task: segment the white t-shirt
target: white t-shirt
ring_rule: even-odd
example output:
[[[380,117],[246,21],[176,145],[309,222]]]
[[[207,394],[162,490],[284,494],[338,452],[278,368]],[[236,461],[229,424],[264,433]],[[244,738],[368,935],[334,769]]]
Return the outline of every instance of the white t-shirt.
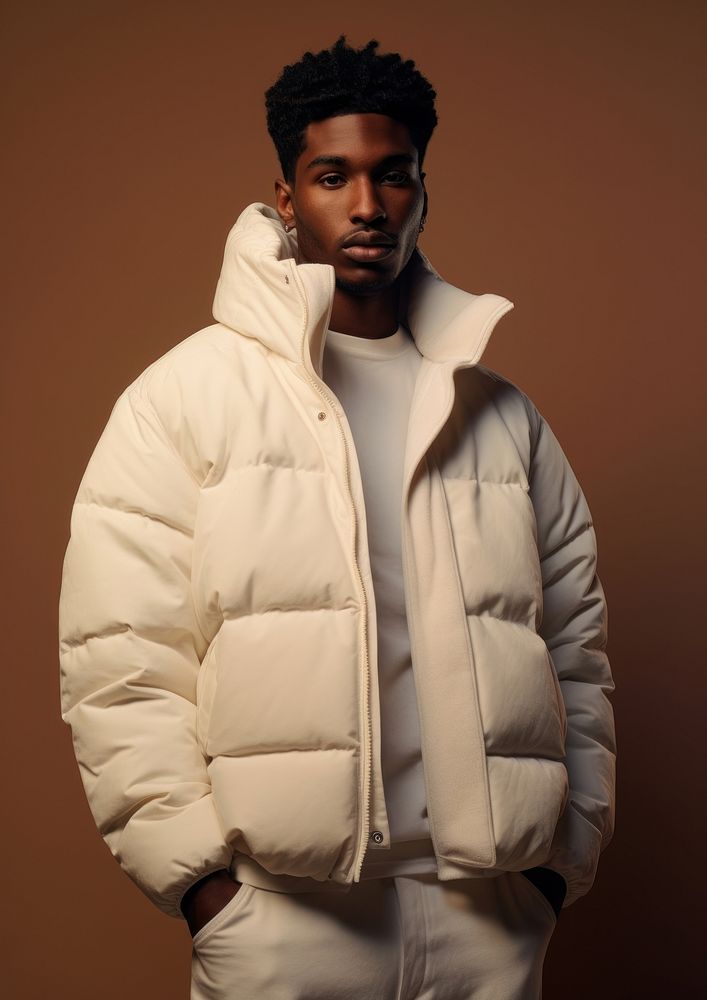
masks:
[[[391,850],[368,849],[360,878],[437,871],[428,824],[420,740],[419,719],[410,650],[403,581],[401,527],[403,464],[411,399],[421,358],[410,333],[402,323],[393,335],[373,340],[328,330],[324,346],[323,377],[341,403],[351,427],[362,476],[372,574],[376,601],[383,783],[391,837]]]

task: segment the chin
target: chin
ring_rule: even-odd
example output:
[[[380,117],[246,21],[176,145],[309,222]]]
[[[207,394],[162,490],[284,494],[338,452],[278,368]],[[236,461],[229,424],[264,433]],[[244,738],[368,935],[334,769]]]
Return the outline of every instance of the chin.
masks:
[[[336,274],[335,279],[336,288],[354,295],[365,295],[374,294],[383,290],[391,286],[395,280],[395,276],[380,274],[373,274],[367,275],[356,280],[347,278]]]

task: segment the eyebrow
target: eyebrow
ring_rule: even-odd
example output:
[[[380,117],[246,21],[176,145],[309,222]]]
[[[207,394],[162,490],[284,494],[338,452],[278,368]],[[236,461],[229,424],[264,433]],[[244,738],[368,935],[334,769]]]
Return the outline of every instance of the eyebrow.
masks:
[[[316,157],[308,164],[306,169],[310,169],[322,165],[327,165],[346,166],[349,162],[346,157],[335,155],[321,155]],[[399,163],[414,164],[415,160],[413,154],[400,152],[391,154],[383,158],[377,165],[379,168],[395,163]]]

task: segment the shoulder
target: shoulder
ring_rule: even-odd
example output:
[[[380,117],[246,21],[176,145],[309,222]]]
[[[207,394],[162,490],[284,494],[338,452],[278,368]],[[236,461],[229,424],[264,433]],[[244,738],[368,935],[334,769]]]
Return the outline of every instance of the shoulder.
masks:
[[[170,386],[186,388],[191,384],[198,384],[201,379],[229,370],[237,360],[245,339],[217,322],[197,331],[176,344],[142,370],[124,391],[142,396],[153,403],[158,402],[161,394]]]
[[[203,482],[242,415],[242,404],[248,393],[250,383],[265,360],[263,345],[218,323],[204,328],[182,340],[144,368],[122,392],[114,408],[115,419],[131,420],[131,413],[140,412],[166,446],[177,453],[199,483]]]
[[[526,391],[522,389],[518,383],[488,366],[478,364],[468,370],[476,388],[497,411],[499,415],[508,425],[527,429],[532,439],[536,438],[543,418],[541,412]]]
[[[154,410],[168,428],[178,426],[182,421],[217,412],[218,407],[240,396],[239,387],[243,392],[265,362],[266,349],[258,341],[239,334],[217,322],[202,329],[176,344],[146,367],[124,391],[141,399]]]

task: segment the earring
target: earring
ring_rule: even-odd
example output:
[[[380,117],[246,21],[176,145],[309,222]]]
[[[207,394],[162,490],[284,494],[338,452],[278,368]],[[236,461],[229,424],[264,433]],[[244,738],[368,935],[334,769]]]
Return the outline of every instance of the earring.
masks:
[[[284,227],[285,232],[287,233],[289,232],[291,228],[294,228],[294,226],[291,227],[289,224],[285,224]]]
[[[419,232],[423,232],[425,224],[426,220],[425,216],[421,221],[419,228]]]

